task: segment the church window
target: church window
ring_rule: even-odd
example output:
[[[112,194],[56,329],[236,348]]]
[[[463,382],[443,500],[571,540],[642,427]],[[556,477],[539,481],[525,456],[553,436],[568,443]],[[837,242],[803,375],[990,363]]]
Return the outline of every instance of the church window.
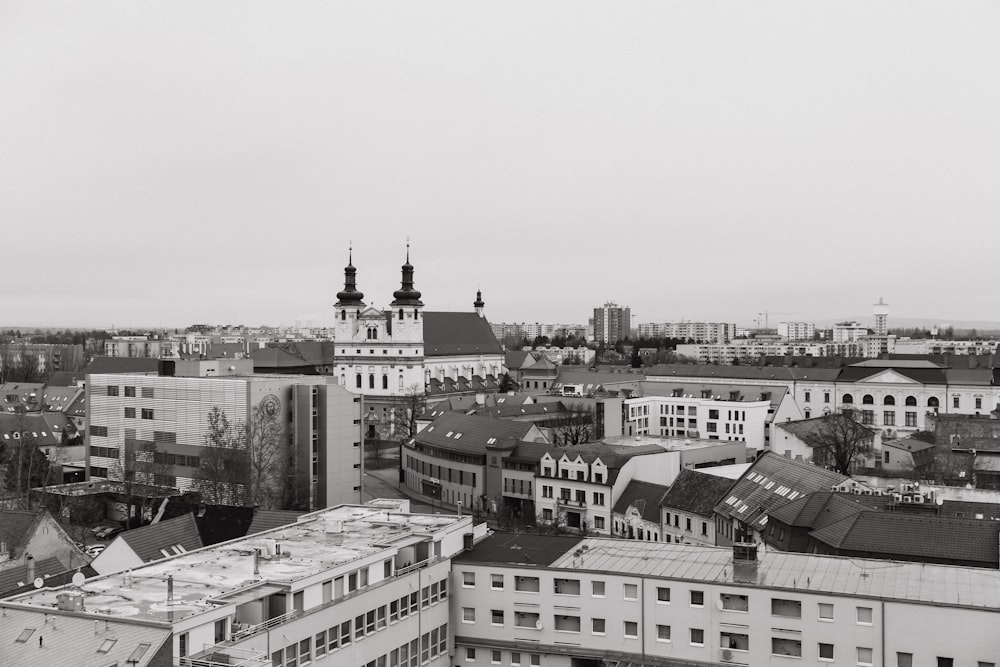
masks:
[[[346,320],[346,310],[342,309],[341,312],[341,319],[342,321]]]
[[[401,391],[403,388],[404,382],[404,378],[402,374],[400,374],[398,382],[398,387]]]
[[[359,372],[356,376],[356,387],[361,389],[362,385],[362,376]]]
[[[382,379],[382,388],[384,389],[388,389],[388,376],[383,374]]]
[[[374,374],[369,374],[369,388],[374,390],[375,386],[375,378]]]
[[[341,374],[339,380],[339,385],[343,387],[344,386],[346,386],[346,379],[344,374]]]
[[[416,320],[418,317],[418,310],[416,309],[414,309],[414,319]]]
[[[398,314],[398,318],[401,322],[404,318],[404,312],[402,308],[400,308]]]

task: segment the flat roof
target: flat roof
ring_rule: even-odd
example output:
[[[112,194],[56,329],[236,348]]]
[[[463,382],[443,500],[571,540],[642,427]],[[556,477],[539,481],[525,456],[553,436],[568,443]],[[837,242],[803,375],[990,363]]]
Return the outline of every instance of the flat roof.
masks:
[[[249,588],[278,584],[283,586],[383,551],[394,546],[394,541],[413,535],[428,535],[472,519],[468,517],[395,513],[379,507],[343,505],[302,516],[298,522],[161,560],[133,570],[130,575],[120,572],[86,580],[82,586],[41,589],[8,599],[5,603],[57,609],[57,594],[77,590],[83,595],[86,612],[112,617],[170,623],[218,608],[218,599],[226,605],[226,598]],[[254,576],[254,548],[270,555],[276,541],[282,545],[283,558],[262,557],[259,561],[259,576]],[[173,602],[167,602],[167,576],[173,576]]]
[[[666,451],[679,451],[694,450],[727,445],[737,445],[746,446],[742,442],[693,438],[674,437],[650,435],[644,435],[620,436],[612,436],[604,438],[601,442],[612,447],[635,447],[653,445],[661,446]]]
[[[585,570],[726,584],[746,585],[816,594],[831,594],[964,607],[996,609],[1000,606],[1000,571],[922,563],[840,557],[770,551],[759,554],[755,580],[747,581],[745,576],[734,578],[733,550],[729,548],[590,538],[580,542],[577,548],[554,560],[551,567],[557,569]]]

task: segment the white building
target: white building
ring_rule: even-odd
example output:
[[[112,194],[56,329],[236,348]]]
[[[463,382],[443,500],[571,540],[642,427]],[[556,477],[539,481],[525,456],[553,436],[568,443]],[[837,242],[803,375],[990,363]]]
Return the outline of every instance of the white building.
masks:
[[[807,322],[779,322],[777,332],[780,337],[789,340],[812,340],[815,333],[815,324]]]
[[[363,453],[361,446],[361,399],[333,383],[330,377],[293,375],[254,375],[252,360],[164,361],[171,375],[115,374],[88,375],[86,386],[87,419],[86,438],[88,476],[121,481],[127,476],[139,483],[201,491],[211,503],[238,504],[247,497],[245,485],[233,478],[217,488],[211,481],[211,461],[229,452],[209,440],[209,414],[218,407],[237,431],[239,425],[273,429],[273,440],[258,448],[259,460],[271,453],[268,474],[280,475],[282,463],[290,459],[308,482],[308,497],[301,500],[308,509],[361,500]],[[277,480],[261,478],[263,488],[252,492],[259,501],[265,493],[277,492]],[[225,493],[225,498],[211,498],[212,493]]]
[[[448,667],[453,637],[449,614],[451,559],[470,542],[474,531],[470,517],[404,514],[406,502],[395,501],[373,506],[342,506],[299,517],[298,523],[167,558],[120,574],[92,578],[77,586],[45,588],[1,602],[5,622],[0,623],[0,665],[39,665],[40,649],[49,657],[44,664],[71,664],[52,660],[67,658],[80,665],[109,665],[109,652],[125,649],[115,664],[139,667],[166,665],[241,665],[245,667],[375,665]]]
[[[579,665],[800,665],[921,667],[995,664],[1000,651],[1000,636],[995,631],[996,601],[1000,595],[1000,571],[783,553],[757,553],[699,546],[600,538],[546,537],[497,533],[454,560],[452,622],[456,630],[454,663],[472,667],[505,666],[568,667]]]
[[[697,342],[727,343],[736,336],[736,324],[717,322],[688,322],[643,323],[638,325],[638,337],[691,339]]]
[[[859,322],[854,321],[838,322],[832,328],[832,340],[836,343],[857,341],[860,337],[868,335],[868,328]]]

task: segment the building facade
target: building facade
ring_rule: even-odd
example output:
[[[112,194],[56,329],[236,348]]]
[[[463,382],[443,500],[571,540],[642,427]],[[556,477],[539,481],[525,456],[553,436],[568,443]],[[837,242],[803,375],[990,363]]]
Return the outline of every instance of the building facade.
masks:
[[[600,343],[613,344],[630,336],[631,324],[631,315],[629,307],[621,307],[611,301],[593,309],[593,322],[594,340]]]
[[[360,501],[363,467],[361,424],[362,399],[319,376],[253,375],[250,360],[162,362],[171,366],[163,371],[174,375],[110,374],[88,375],[86,388],[87,416],[86,436],[88,477],[200,491],[210,503],[241,504],[251,498],[262,504],[269,493],[276,493],[290,474],[300,486],[298,506],[308,509]],[[239,435],[239,424],[251,431],[249,438],[237,442],[248,448],[251,484],[261,488],[246,489],[246,479],[220,475],[222,449],[238,445],[212,441],[210,417],[216,407],[232,425],[231,436]],[[285,470],[286,461],[294,470]]]
[[[639,338],[671,338],[723,344],[729,342],[736,334],[736,328],[734,323],[709,322],[670,322],[666,323],[642,323],[637,326]]]

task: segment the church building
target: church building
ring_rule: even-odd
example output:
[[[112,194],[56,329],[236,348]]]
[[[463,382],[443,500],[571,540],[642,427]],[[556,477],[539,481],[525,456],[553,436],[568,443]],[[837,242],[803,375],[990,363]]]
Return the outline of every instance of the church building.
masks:
[[[425,311],[421,293],[414,288],[414,267],[409,261],[409,247],[402,271],[401,287],[393,293],[393,300],[385,311],[365,304],[356,283],[356,270],[350,257],[346,268],[344,289],[336,294],[333,372],[340,385],[352,392],[364,395],[368,413],[365,417],[365,437],[392,436],[400,419],[396,413],[413,404],[414,396],[425,393],[429,396],[495,391],[503,371],[503,351],[485,317],[481,292],[477,292],[473,312],[445,312]]]

